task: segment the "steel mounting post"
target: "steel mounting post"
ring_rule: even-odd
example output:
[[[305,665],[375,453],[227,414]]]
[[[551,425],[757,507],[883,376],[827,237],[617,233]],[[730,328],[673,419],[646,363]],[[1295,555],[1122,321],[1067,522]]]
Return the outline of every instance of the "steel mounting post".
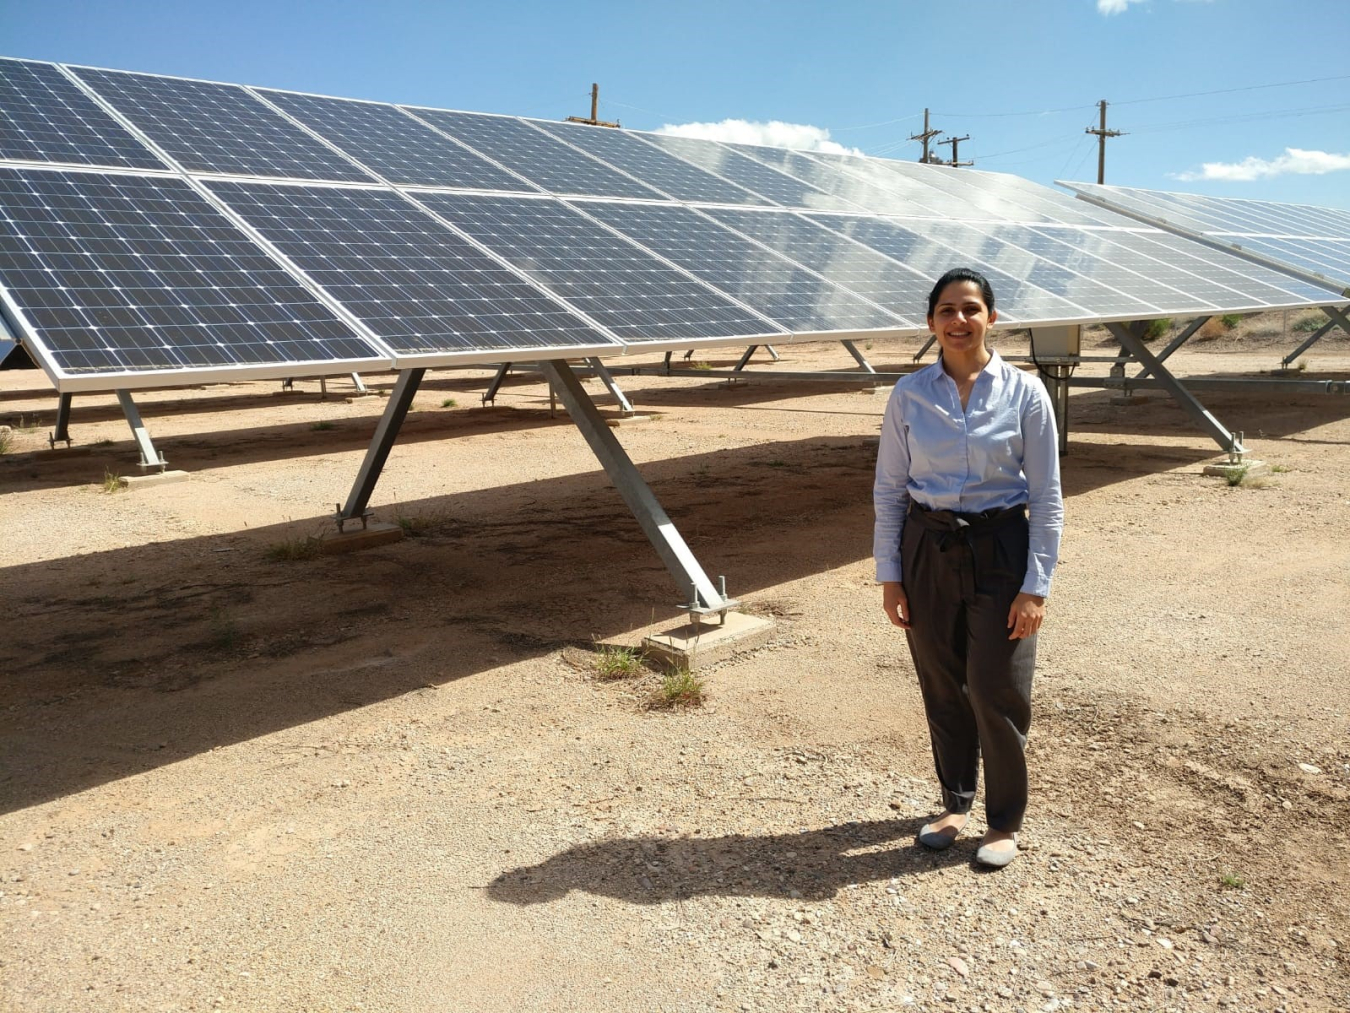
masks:
[[[847,350],[862,369],[870,373],[875,373],[876,371],[858,349],[852,340],[842,340],[840,344]]]
[[[618,402],[622,411],[628,415],[634,414],[634,409],[624,393],[618,386],[609,371],[603,364],[599,357],[591,357],[587,361],[591,368],[601,380],[611,394]]]
[[[73,397],[72,393],[67,392],[59,394],[57,416],[54,430],[49,436],[49,447],[54,448],[57,442],[64,442],[68,448],[72,442],[69,433],[69,423]]]
[[[335,519],[340,532],[347,521],[359,516],[365,524],[368,503],[396,438],[426,371],[426,368],[414,368],[400,372],[345,505],[340,508]]]
[[[168,464],[155,448],[129,391],[120,388],[116,393],[123,412],[131,428],[141,456],[140,467],[144,469],[156,468],[163,472]]]
[[[496,373],[487,390],[481,397],[481,404],[485,405],[496,402],[494,398],[512,367],[512,362],[504,362],[499,365]]]
[[[1294,350],[1282,359],[1281,365],[1287,368],[1293,363],[1309,348],[1324,336],[1335,326],[1339,325],[1346,333],[1350,335],[1350,320],[1344,312],[1333,306],[1324,306],[1320,308],[1330,317],[1327,323],[1317,330]]]
[[[1196,318],[1165,347],[1156,357],[1159,362],[1164,362],[1187,341],[1206,323],[1210,320],[1210,315]],[[1149,376],[1151,371],[1148,367],[1144,369],[1131,379],[1143,379]]]
[[[1208,433],[1223,450],[1231,454],[1245,453],[1240,437],[1227,429],[1200,403],[1143,343],[1142,335],[1147,325],[1147,321],[1138,321],[1127,327],[1120,323],[1107,323],[1107,328],[1120,344],[1121,348],[1134,357],[1172,396],[1204,432]]]
[[[733,604],[708,577],[620,443],[602,417],[569,364],[564,360],[548,360],[540,362],[540,367],[563,402],[573,422],[581,432],[612,482],[630,509],[675,581],[682,595],[692,588],[694,604],[705,611],[723,611]]]

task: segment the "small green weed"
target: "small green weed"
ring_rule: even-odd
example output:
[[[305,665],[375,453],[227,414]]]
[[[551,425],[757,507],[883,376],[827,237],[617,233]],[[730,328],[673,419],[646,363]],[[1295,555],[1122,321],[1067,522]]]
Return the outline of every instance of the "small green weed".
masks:
[[[326,421],[318,421],[311,424],[310,429],[313,431],[329,431],[336,428],[333,422],[324,420]]]
[[[1245,889],[1246,885],[1245,879],[1240,875],[1231,871],[1225,871],[1218,878],[1220,889],[1241,890]]]
[[[704,361],[699,361],[691,364],[689,368],[699,371],[711,371],[713,367],[711,363]]]
[[[594,664],[594,670],[598,679],[605,681],[612,681],[633,678],[641,674],[644,669],[643,655],[638,649],[619,645],[598,645],[598,652]]]
[[[772,459],[766,463],[769,467],[778,468],[787,467],[787,462],[781,459]]]
[[[0,455],[6,454],[10,453],[13,446],[13,439],[10,431],[0,432]]]
[[[1172,326],[1173,322],[1171,318],[1162,318],[1149,321],[1141,339],[1147,342],[1155,340],[1163,336]]]
[[[1293,322],[1290,329],[1296,332],[1311,332],[1319,329],[1327,323],[1327,317],[1322,311],[1314,311],[1299,317]]]
[[[1277,474],[1287,473],[1292,471],[1293,469],[1286,465],[1276,464],[1271,466],[1271,472]]]
[[[269,547],[266,553],[266,560],[273,562],[293,562],[311,560],[317,558],[320,554],[320,539],[312,536],[305,536],[285,540]]]
[[[457,407],[457,400],[454,398],[445,398],[441,403],[441,408],[453,408]]]
[[[1237,487],[1242,485],[1247,479],[1249,468],[1246,464],[1231,469],[1225,474],[1226,481],[1229,487]]]
[[[445,533],[454,526],[454,520],[447,510],[439,510],[427,514],[409,515],[399,515],[396,521],[406,537],[412,538]]]
[[[650,699],[649,704],[653,709],[667,709],[684,708],[701,706],[704,701],[704,686],[702,680],[692,673],[687,666],[681,666],[673,669],[663,677],[660,687],[655,691]]]
[[[102,490],[106,493],[111,494],[123,491],[127,488],[119,474],[105,469],[105,474],[102,483]]]
[[[1220,317],[1220,322],[1225,329],[1230,330],[1234,329],[1239,325],[1243,318],[1243,314],[1225,314]]]

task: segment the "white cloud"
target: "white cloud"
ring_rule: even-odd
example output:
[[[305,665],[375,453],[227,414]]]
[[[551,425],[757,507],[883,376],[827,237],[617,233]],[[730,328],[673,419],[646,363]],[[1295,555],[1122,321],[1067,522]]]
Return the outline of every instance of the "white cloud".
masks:
[[[1248,181],[1285,175],[1320,175],[1333,172],[1350,170],[1350,155],[1292,148],[1286,148],[1282,155],[1270,160],[1250,156],[1237,163],[1210,162],[1202,164],[1201,170],[1170,174],[1174,178],[1185,181],[1203,180]]]
[[[844,146],[831,140],[828,129],[805,124],[796,124],[779,121],[755,122],[739,119],[728,119],[715,123],[665,124],[655,132],[678,136],[773,147],[841,154],[862,154],[858,149]]]
[[[1143,0],[1097,0],[1097,9],[1099,13],[1105,16],[1109,16],[1124,13],[1131,4],[1135,4],[1143,2]]]

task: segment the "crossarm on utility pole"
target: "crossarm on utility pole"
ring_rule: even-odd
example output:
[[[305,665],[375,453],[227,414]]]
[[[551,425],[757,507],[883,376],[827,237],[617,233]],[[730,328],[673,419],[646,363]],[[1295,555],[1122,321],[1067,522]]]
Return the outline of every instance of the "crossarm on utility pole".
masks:
[[[700,606],[711,611],[728,606],[727,600],[705,573],[691,551],[582,386],[579,379],[566,360],[540,361],[541,369],[566,406],[572,420],[581,432],[612,482],[632,512],[683,594],[692,592]]]

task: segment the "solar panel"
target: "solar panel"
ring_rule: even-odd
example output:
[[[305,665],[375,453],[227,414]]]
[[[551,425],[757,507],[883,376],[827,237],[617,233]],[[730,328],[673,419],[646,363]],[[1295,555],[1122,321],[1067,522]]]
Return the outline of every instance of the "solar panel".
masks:
[[[166,169],[165,164],[54,65],[0,57],[0,158],[133,168]]]
[[[935,281],[950,268],[960,265],[970,266],[985,273],[996,290],[998,312],[1005,323],[1066,322],[1097,318],[1098,314],[985,263],[969,251],[958,249],[917,233],[892,221],[870,218],[820,214],[811,214],[811,218],[827,227],[859,241],[888,256],[901,261]]]
[[[369,175],[262,103],[241,86],[78,67],[71,70],[188,171],[346,181],[370,181]]]
[[[574,354],[619,350],[621,343],[595,329],[399,194],[383,189],[212,181],[207,185],[312,279],[400,355],[566,348]]]
[[[783,335],[773,324],[667,264],[557,200],[426,193],[416,193],[417,200],[470,235],[627,342],[650,342],[717,337]]]
[[[797,333],[913,328],[916,324],[886,311],[820,276],[803,269],[799,264],[731,232],[693,210],[682,206],[592,202],[582,205],[583,209],[651,250],[780,323],[783,328]]]
[[[577,124],[530,121],[533,125],[614,165],[678,200],[693,202],[762,205],[771,203],[764,198],[642,141],[629,133],[617,129]]]
[[[261,89],[258,93],[392,183],[510,191],[534,191],[527,183],[421,123],[394,105]]]
[[[968,167],[957,168],[875,158],[877,166],[890,173],[921,181],[932,188],[943,190],[968,209],[965,213],[953,213],[951,217],[964,220],[975,217],[974,210],[987,206],[998,209],[999,216],[1014,221],[1091,225],[1107,224],[1119,226],[1130,223],[1111,213],[1097,211],[1066,195],[1023,179],[1005,174],[985,172]]]
[[[1213,197],[1085,183],[1061,183],[1088,200],[1188,236],[1194,236],[1262,258],[1264,262],[1318,277],[1335,289],[1350,290],[1350,212],[1329,208],[1265,201]]]
[[[706,212],[725,225],[747,235],[864,296],[920,326],[932,281],[905,265],[794,213],[771,213],[739,209],[715,208]]]
[[[1028,217],[1029,211],[987,194],[967,195],[961,199],[946,190],[932,185],[929,179],[891,170],[880,164],[880,160],[866,157],[813,151],[805,156],[810,159],[904,200],[910,216],[945,217],[961,220],[970,218],[999,220]],[[930,166],[915,166],[925,172],[924,177],[935,176],[939,170]]]
[[[855,209],[865,209],[876,213],[900,215],[935,215],[932,208],[914,199],[903,197],[891,190],[874,185],[841,170],[836,166],[817,161],[799,152],[776,148],[738,144],[733,144],[732,148],[847,202]]]
[[[20,323],[33,333],[57,372],[69,376],[299,363],[332,365],[340,373],[339,363],[386,364],[388,357],[362,339],[181,178],[104,173],[0,168],[0,287]]]
[[[516,118],[410,107],[404,107],[427,123],[474,148],[544,189],[553,193],[642,198],[661,198],[657,191],[616,171],[600,161],[559,141],[543,131]]]
[[[634,137],[660,148],[693,164],[724,177],[782,206],[823,210],[856,210],[856,206],[738,152],[718,142],[662,134],[634,133]]]

